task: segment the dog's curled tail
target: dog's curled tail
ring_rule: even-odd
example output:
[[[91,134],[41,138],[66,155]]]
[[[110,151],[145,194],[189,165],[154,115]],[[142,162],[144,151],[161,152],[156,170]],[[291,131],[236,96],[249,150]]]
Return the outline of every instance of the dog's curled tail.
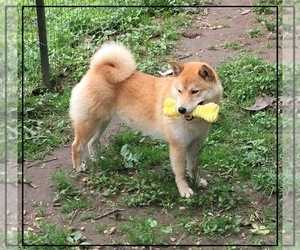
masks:
[[[131,52],[122,44],[117,43],[113,42],[103,43],[102,47],[93,55],[90,64],[90,69],[94,70],[100,74],[110,83],[115,84],[125,80],[136,70],[136,62]]]

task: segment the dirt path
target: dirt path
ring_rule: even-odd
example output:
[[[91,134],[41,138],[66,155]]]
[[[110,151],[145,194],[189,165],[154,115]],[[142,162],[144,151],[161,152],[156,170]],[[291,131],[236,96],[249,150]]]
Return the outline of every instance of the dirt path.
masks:
[[[221,61],[229,55],[238,55],[242,53],[248,53],[256,55],[264,59],[274,62],[276,61],[276,39],[270,39],[271,35],[262,24],[257,23],[250,7],[247,7],[253,5],[254,0],[242,0],[237,3],[240,5],[245,5],[245,7],[220,7],[231,5],[232,0],[222,0],[215,3],[218,7],[208,7],[205,11],[206,14],[197,16],[191,23],[191,27],[181,33],[182,37],[175,47],[176,49],[174,58],[183,62],[195,60],[206,61],[214,67],[219,65]],[[53,202],[54,194],[51,188],[51,183],[49,179],[50,174],[57,168],[61,168],[68,172],[72,171],[70,145],[68,144],[54,150],[52,154],[45,157],[42,163],[34,165],[32,162],[25,162],[24,166],[25,178],[31,181],[37,187],[35,188],[28,184],[24,184],[24,230],[30,228],[37,231],[36,217],[37,213],[35,208],[37,204],[42,204],[45,209],[45,213],[48,221],[53,221],[60,222],[60,218],[58,214],[59,209],[53,206]],[[110,136],[115,134],[122,129],[119,121],[115,120],[109,126],[101,140],[102,143],[108,143]],[[259,28],[264,32],[257,38],[249,38],[246,32],[255,27]],[[100,237],[94,235],[94,231],[86,227],[85,235],[88,235],[90,241],[94,241],[95,245]],[[237,44],[240,48],[235,50],[230,47],[230,44]],[[74,225],[79,227],[80,221],[74,219]],[[98,213],[102,213],[106,211],[100,209]],[[140,209],[138,213],[144,213]]]
[[[182,37],[176,48],[178,51],[179,58],[182,58],[182,62],[197,60],[204,61],[216,67],[220,64],[221,60],[225,59],[229,56],[235,56],[244,53],[256,55],[263,59],[274,62],[276,62],[276,34],[272,34],[261,24],[257,22],[250,7],[246,7],[254,5],[255,0],[241,0],[237,4],[244,7],[210,7],[205,10],[206,16],[201,15],[197,18],[191,24],[192,27],[182,32]],[[262,34],[256,38],[251,38],[246,34],[248,30],[258,28],[262,30]],[[228,6],[233,5],[231,0],[223,0],[218,2],[218,6],[221,5]],[[240,48],[235,50],[230,48],[231,44],[233,47],[235,42]],[[279,60],[281,57],[281,49],[279,52]]]

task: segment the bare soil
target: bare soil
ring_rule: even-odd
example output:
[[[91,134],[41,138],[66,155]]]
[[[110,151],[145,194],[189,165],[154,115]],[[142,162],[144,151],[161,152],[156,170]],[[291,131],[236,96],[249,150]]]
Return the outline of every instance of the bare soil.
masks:
[[[229,6],[233,2],[230,0],[221,0],[214,3],[217,6],[211,7],[207,7],[204,14],[196,15],[189,28],[181,32],[182,37],[179,42],[175,44],[175,48],[173,56],[174,59],[184,62],[196,60],[204,61],[216,67],[225,59],[230,55],[238,55],[242,53],[254,54],[264,59],[274,62],[276,61],[276,39],[270,39],[271,36],[264,26],[256,21],[250,6],[254,4],[254,0],[244,0],[238,1],[238,5],[246,5],[242,7]],[[108,244],[114,240],[117,242],[127,242],[124,237],[119,231],[111,235],[105,234],[97,234],[92,226],[98,221],[83,222],[79,220],[79,216],[75,213],[72,221],[72,225],[67,225],[60,215],[58,207],[53,206],[54,195],[49,178],[51,173],[57,168],[62,168],[68,173],[72,171],[70,144],[59,147],[51,153],[53,154],[46,156],[40,163],[29,161],[24,162],[24,177],[32,182],[37,187],[35,188],[25,182],[24,187],[23,199],[24,205],[24,230],[31,230],[38,231],[37,214],[35,207],[38,203],[45,208],[46,216],[46,221],[52,221],[61,226],[71,226],[80,231],[84,225],[83,234],[89,242],[95,244]],[[123,218],[127,218],[131,215],[135,215],[144,216],[149,218],[149,211],[143,208],[134,208],[116,207],[110,206],[95,194],[87,194],[93,197],[95,207],[93,213],[97,216],[116,209],[126,209],[121,212]],[[109,143],[109,138],[122,130],[122,126],[118,120],[114,120],[109,126],[102,137],[101,142],[105,144]],[[199,242],[202,244],[218,244],[220,243],[200,235],[198,238],[180,242],[179,244],[186,242],[193,244]],[[169,214],[162,211],[156,211],[156,221],[162,221],[167,222],[175,219]],[[257,27],[262,30],[262,35],[257,38],[250,38],[244,33],[249,30]],[[117,226],[118,220],[112,216],[101,218],[101,223],[108,224],[112,227]],[[249,244],[249,240],[242,237],[242,231],[238,235],[232,236],[241,244]],[[242,49],[234,50],[225,46],[226,42],[236,42]],[[253,192],[253,200],[262,205],[260,194]],[[80,181],[77,182],[78,188],[84,184]],[[219,248],[211,246],[206,249],[219,249]],[[19,196],[22,201],[21,188],[20,188]],[[279,48],[279,58],[281,58],[281,49]],[[178,241],[180,236],[174,235]],[[167,244],[175,244],[171,240]],[[81,180],[86,176],[83,173]]]

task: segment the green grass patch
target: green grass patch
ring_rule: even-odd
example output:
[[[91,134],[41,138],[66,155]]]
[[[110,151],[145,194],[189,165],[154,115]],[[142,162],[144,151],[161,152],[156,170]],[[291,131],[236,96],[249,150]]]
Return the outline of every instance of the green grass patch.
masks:
[[[61,203],[61,212],[63,213],[67,213],[72,212],[77,209],[91,209],[93,206],[93,202],[91,198],[92,197],[83,197],[82,193],[86,190],[82,189],[76,188],[73,183],[74,179],[66,175],[65,171],[61,169],[56,169],[51,175],[51,179],[53,183],[53,186],[55,194],[55,202],[57,203]]]
[[[64,245],[68,244],[68,240],[67,239],[69,235],[69,233],[67,229],[58,229],[55,223],[47,223],[42,221],[40,224],[40,230],[39,234],[34,233],[30,232],[24,232],[24,243],[30,245],[50,245],[53,247],[50,249],[64,249],[58,246],[56,247],[52,245]],[[34,247],[30,247],[30,249],[41,249],[43,248],[36,246],[32,246]]]
[[[226,42],[220,46],[225,49],[239,50],[241,48],[239,44],[236,42]]]
[[[171,231],[171,227],[163,227],[159,225],[158,224],[156,220],[150,218],[148,219],[140,218],[136,217],[138,218],[131,218],[130,222],[123,223],[120,227],[120,231],[126,235],[132,244],[163,244],[165,241],[163,233],[165,232],[166,233]]]
[[[247,29],[249,30],[245,31],[245,34],[249,36],[249,38],[257,38],[261,36],[262,35],[262,31],[258,28],[250,28],[252,29]]]
[[[239,108],[237,106],[248,107],[256,102],[255,101],[260,95],[265,94],[276,97],[277,84],[279,89],[282,90],[282,66],[279,65],[278,75],[279,81],[277,82],[277,68],[276,64],[264,61],[258,57],[249,55],[245,55],[239,58],[229,58],[218,67],[218,72],[224,88],[224,95],[226,99],[225,105],[230,105],[234,104],[235,108]]]
[[[213,238],[218,235],[223,235],[227,232],[238,232],[241,230],[240,225],[241,219],[237,218],[234,218],[229,215],[213,216],[212,214],[210,215],[206,215],[202,218],[201,222],[197,219],[189,220],[183,219],[183,223],[182,221],[183,226],[189,233],[194,234],[200,235],[201,234],[206,234]]]
[[[255,4],[256,7],[253,7],[253,11],[256,13],[261,15],[272,14],[276,12],[276,6],[279,6],[279,8],[282,8],[282,0],[257,0]]]

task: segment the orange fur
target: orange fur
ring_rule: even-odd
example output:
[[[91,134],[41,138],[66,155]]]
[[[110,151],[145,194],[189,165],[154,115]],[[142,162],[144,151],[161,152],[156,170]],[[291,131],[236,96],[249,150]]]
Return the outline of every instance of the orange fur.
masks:
[[[74,87],[70,102],[70,113],[75,133],[75,137],[72,147],[72,155],[73,167],[79,172],[83,167],[81,156],[86,143],[91,156],[95,155],[100,137],[114,115],[119,116],[127,125],[142,131],[155,138],[163,139],[169,143],[171,164],[175,175],[175,179],[181,196],[188,197],[194,192],[188,186],[185,175],[185,161],[187,165],[187,172],[192,177],[198,177],[196,173],[198,154],[209,132],[210,124],[199,117],[194,119],[186,114],[191,113],[199,103],[220,102],[222,93],[222,87],[214,70],[207,63],[197,62],[182,64],[170,62],[174,75],[170,77],[157,77],[137,71],[135,61],[131,53],[123,45],[115,43],[106,43],[95,54],[92,59],[90,68],[79,84]],[[170,118],[163,115],[163,101],[169,97],[175,98],[179,109],[187,111],[178,117]],[[205,181],[199,179],[199,184],[206,185]]]

